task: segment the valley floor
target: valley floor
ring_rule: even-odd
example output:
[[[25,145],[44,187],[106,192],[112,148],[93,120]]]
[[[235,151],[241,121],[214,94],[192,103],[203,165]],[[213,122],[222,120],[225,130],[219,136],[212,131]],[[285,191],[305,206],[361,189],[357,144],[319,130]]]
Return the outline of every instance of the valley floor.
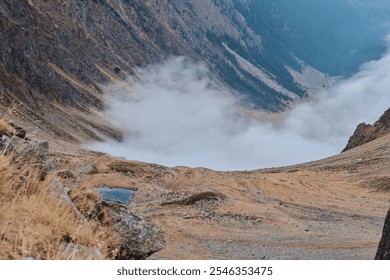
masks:
[[[219,172],[200,168],[194,169],[183,167],[169,168],[157,165],[123,160],[91,152],[68,154],[54,153],[53,157],[59,169],[73,175],[64,182],[75,193],[89,192],[93,188],[100,185],[111,187],[118,186],[137,190],[129,209],[157,225],[162,231],[166,243],[165,248],[148,257],[152,259],[373,259],[380,239],[384,219],[389,206],[390,179],[389,175],[390,153],[390,136],[385,136],[375,141],[328,159],[290,167],[242,172]]]

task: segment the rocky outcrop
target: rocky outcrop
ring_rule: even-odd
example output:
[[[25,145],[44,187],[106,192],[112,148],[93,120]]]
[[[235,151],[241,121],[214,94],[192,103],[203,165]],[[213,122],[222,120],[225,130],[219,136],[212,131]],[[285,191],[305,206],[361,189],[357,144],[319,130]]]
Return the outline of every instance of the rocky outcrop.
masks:
[[[12,123],[7,122],[1,119],[0,138],[0,154],[7,155],[12,155],[13,162],[36,163],[43,163],[47,161],[50,155],[48,142],[40,142],[34,141],[26,137],[26,131],[22,128]]]
[[[11,138],[3,134],[0,138],[0,151],[5,155],[12,155],[13,161],[17,162],[26,163],[44,163],[48,159],[50,155],[49,146],[48,142],[40,142],[29,140],[22,139],[17,137],[13,137]]]
[[[354,133],[350,138],[347,145],[342,152],[349,150],[377,139],[389,133],[390,133],[390,108],[379,118],[379,120],[372,125],[363,123],[359,124],[356,129]]]
[[[65,195],[69,198],[62,201],[67,201],[85,221],[95,221],[107,228],[109,228],[118,234],[117,242],[110,250],[111,252],[109,258],[126,260],[131,259],[145,259],[157,251],[162,250],[165,246],[165,240],[162,231],[154,224],[131,210],[128,204],[106,200],[100,197],[95,190],[83,189],[76,185],[68,185],[70,191]]]
[[[116,202],[103,200],[94,192],[84,190],[80,191],[75,191],[71,190],[69,193],[71,206],[75,207],[76,212],[86,220],[96,221],[105,226],[119,233],[115,247],[111,248],[111,253],[110,258],[126,260],[133,259],[145,259],[157,251],[162,250],[165,246],[165,242],[163,233],[156,225],[151,222],[147,221],[141,216],[131,211],[128,205]]]
[[[150,222],[145,221],[142,217],[134,213],[133,213],[128,209],[122,212],[116,213],[114,214],[116,222],[115,228],[119,231],[121,238],[121,244],[116,259],[145,259],[154,253],[161,250],[165,247],[165,240],[162,231],[157,226]]]
[[[80,218],[81,224],[92,220],[107,228],[114,233],[118,233],[118,240],[111,250],[110,256],[103,256],[101,252],[96,248],[74,243],[70,235],[65,235],[64,241],[59,252],[68,258],[81,259],[89,258],[98,259],[110,258],[121,259],[145,259],[154,253],[164,248],[165,242],[162,231],[155,225],[129,209],[128,205],[110,201],[104,201],[93,191],[82,191],[73,196],[72,189],[77,188],[76,176],[70,170],[59,170],[52,161],[48,142],[39,142],[26,138],[26,133],[22,128],[13,126],[7,122],[1,121],[4,129],[0,130],[0,156],[8,156],[12,165],[19,169],[27,165],[34,166],[39,172],[39,180],[43,182],[50,172],[65,180],[67,184],[62,184],[57,179],[51,182],[50,193],[58,193],[58,204],[68,204]],[[14,187],[15,190],[19,189],[18,180]]]
[[[382,237],[378,247],[377,252],[375,258],[377,260],[390,260],[390,210],[389,210],[386,217],[383,229]]]

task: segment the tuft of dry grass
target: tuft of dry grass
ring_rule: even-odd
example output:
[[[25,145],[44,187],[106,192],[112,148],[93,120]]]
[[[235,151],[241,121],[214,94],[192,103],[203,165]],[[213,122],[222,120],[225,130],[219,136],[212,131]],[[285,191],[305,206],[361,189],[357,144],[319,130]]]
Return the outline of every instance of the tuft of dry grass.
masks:
[[[0,259],[21,259],[25,258],[46,259],[104,259],[112,256],[111,248],[115,247],[118,237],[112,228],[106,227],[96,221],[87,221],[78,215],[70,205],[59,204],[58,194],[49,191],[50,174],[43,182],[40,178],[41,171],[39,167],[27,166],[21,168],[13,165],[10,156],[0,155]]]
[[[10,136],[14,134],[14,129],[8,122],[3,119],[0,119],[0,135],[6,134],[6,135]]]

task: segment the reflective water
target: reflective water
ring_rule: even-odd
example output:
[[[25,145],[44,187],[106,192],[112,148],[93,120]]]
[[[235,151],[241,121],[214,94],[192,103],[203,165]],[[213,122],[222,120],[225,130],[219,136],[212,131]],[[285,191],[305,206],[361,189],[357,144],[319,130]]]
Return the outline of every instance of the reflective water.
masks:
[[[110,188],[112,189],[105,187],[96,187],[96,190],[101,197],[106,200],[118,202],[124,204],[128,204],[131,200],[134,194],[134,191],[132,190],[121,188]]]

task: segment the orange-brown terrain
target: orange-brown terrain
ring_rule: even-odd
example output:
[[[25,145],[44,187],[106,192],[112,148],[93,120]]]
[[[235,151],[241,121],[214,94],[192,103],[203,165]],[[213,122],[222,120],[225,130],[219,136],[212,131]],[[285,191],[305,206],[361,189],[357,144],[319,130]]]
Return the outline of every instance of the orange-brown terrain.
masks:
[[[74,191],[86,191],[98,185],[120,186],[136,190],[134,199],[129,206],[132,211],[155,223],[162,230],[166,243],[165,248],[151,256],[152,259],[351,259],[372,259],[375,254],[381,234],[384,218],[389,207],[389,189],[390,135],[373,142],[336,156],[320,161],[283,168],[259,170],[244,172],[220,172],[199,168],[193,169],[184,167],[168,168],[161,166],[117,159],[101,155],[87,153],[82,156],[75,154],[53,154],[54,158],[59,158],[68,163],[62,167],[75,175]]]
[[[312,94],[294,81],[287,69],[285,53],[291,53],[290,62],[295,65],[297,57],[286,46],[275,52],[270,52],[278,46],[268,33],[256,34],[255,25],[244,18],[245,4],[240,12],[231,0],[225,1],[107,0],[81,1],[1,0],[0,8],[0,259],[373,259],[380,241],[384,221],[390,202],[390,123],[388,111],[374,126],[361,124],[349,142],[345,152],[326,159],[293,166],[249,171],[223,172],[202,168],[172,167],[121,159],[106,154],[85,150],[82,145],[89,142],[109,139],[122,140],[121,127],[115,127],[102,113],[107,107],[105,85],[127,81],[140,67],[147,67],[172,56],[186,56],[196,61],[203,61],[218,84],[240,94],[254,105],[241,110],[272,120],[281,118],[290,105],[301,101]],[[129,204],[109,201],[99,195],[95,187],[116,188],[134,190],[134,196]],[[321,90],[329,83],[312,76]],[[385,248],[390,239],[386,234],[381,243]],[[390,258],[389,251],[384,250],[379,258]],[[332,75],[316,71],[331,80]]]
[[[59,204],[71,205],[75,215],[80,215],[79,227],[83,228],[91,223],[97,223],[95,230],[100,230],[102,235],[110,229],[114,237],[120,228],[115,213],[129,213],[136,215],[149,225],[144,234],[127,232],[139,236],[128,244],[142,244],[140,249],[131,249],[127,256],[113,253],[119,245],[117,238],[108,244],[86,244],[72,232],[63,232],[58,241],[61,245],[79,240],[90,249],[99,250],[98,254],[84,256],[73,253],[74,258],[143,258],[152,254],[149,259],[368,259],[372,259],[376,252],[390,198],[388,194],[390,187],[389,167],[390,159],[390,134],[374,141],[330,158],[314,162],[287,167],[240,172],[219,172],[207,169],[180,167],[170,168],[153,164],[122,160],[103,154],[81,150],[71,149],[66,152],[53,148],[45,165],[46,181],[57,196]],[[128,206],[103,201],[94,190],[95,186],[118,187],[135,190],[134,198]],[[144,253],[131,255],[138,250]],[[13,160],[9,167],[14,167]]]

